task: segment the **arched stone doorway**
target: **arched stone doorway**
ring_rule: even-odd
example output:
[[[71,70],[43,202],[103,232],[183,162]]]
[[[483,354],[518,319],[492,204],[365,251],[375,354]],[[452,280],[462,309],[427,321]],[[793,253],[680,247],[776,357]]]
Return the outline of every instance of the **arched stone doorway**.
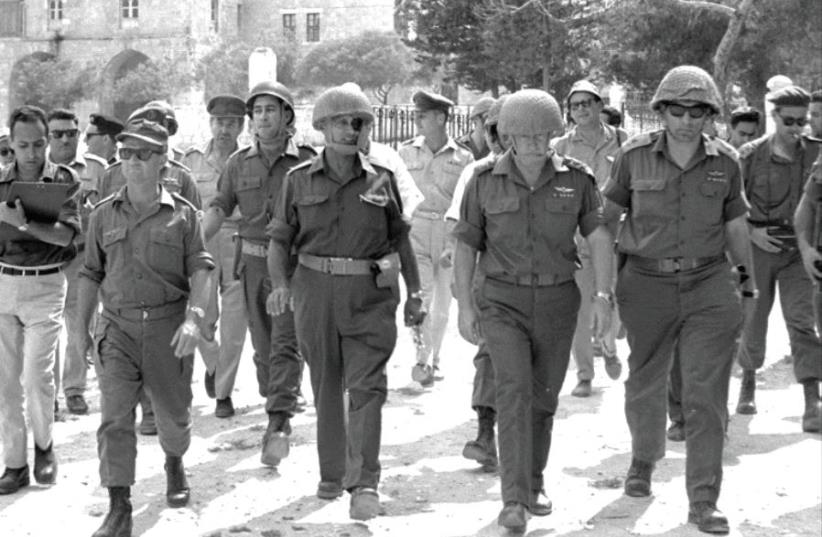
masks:
[[[126,119],[133,111],[144,103],[131,99],[127,96],[121,95],[114,95],[114,86],[115,82],[129,72],[145,62],[149,62],[150,58],[141,52],[130,49],[126,49],[119,53],[110,60],[104,69],[101,76],[101,87],[99,99],[100,109],[105,113],[112,114],[122,120]]]
[[[55,59],[54,55],[48,52],[38,51],[23,57],[16,62],[12,68],[9,80],[9,111],[24,104],[32,104],[41,105],[36,102],[31,102],[31,94],[25,79],[25,67],[28,62],[34,61],[41,62]]]

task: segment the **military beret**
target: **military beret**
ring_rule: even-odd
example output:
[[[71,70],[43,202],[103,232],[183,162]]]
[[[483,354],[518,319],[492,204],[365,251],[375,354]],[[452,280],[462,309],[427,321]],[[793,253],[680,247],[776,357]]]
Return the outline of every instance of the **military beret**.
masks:
[[[776,106],[788,106],[807,107],[810,102],[810,94],[800,86],[790,85],[777,90],[768,96],[768,100]]]
[[[246,113],[246,106],[245,101],[238,97],[233,95],[218,95],[209,100],[207,107],[207,113],[213,117],[243,117]]]
[[[414,94],[412,98],[417,110],[423,111],[434,110],[442,111],[447,114],[454,104],[452,101],[441,95],[421,90]]]
[[[742,106],[732,110],[730,117],[731,121],[740,122],[759,122],[761,118],[761,114],[757,109],[747,106]]]
[[[10,137],[9,136],[10,132],[8,128],[4,127],[0,129],[0,140],[3,140]]]
[[[159,148],[165,148],[169,137],[167,129],[157,122],[143,119],[138,119],[129,122],[124,131],[116,137],[117,141],[122,142],[127,138],[131,138],[139,140]]]
[[[117,136],[124,128],[124,124],[118,119],[114,117],[98,113],[94,113],[89,116],[89,123],[95,127],[95,133],[99,134]]]
[[[571,96],[575,93],[582,92],[588,93],[594,96],[597,100],[602,101],[602,97],[598,89],[594,84],[587,80],[579,80],[574,83],[569,91],[565,102],[569,104]]]
[[[469,115],[469,119],[473,119],[479,116],[486,115],[490,109],[496,101],[493,97],[489,97],[485,96],[478,100],[472,107]]]

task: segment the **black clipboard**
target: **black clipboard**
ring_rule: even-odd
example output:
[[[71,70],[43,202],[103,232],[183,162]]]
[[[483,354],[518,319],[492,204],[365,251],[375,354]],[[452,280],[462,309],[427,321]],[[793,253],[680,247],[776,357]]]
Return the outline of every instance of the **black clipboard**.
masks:
[[[69,199],[76,194],[80,186],[80,182],[66,183],[57,183],[18,181],[13,181],[11,185],[6,201],[9,205],[13,205],[15,200],[19,198],[22,204],[27,219],[45,223],[53,223],[57,221],[63,204]]]

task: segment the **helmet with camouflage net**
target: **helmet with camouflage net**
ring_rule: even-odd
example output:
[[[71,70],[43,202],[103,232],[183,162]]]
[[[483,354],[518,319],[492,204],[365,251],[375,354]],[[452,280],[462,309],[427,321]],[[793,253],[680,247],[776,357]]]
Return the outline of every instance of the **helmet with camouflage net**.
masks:
[[[510,95],[511,94],[505,94],[501,96],[492,104],[487,113],[485,123],[486,126],[493,126],[498,124],[499,120],[500,112],[503,105]]]
[[[497,129],[501,135],[527,135],[544,134],[561,131],[563,127],[561,111],[557,101],[548,93],[542,90],[534,89],[525,89],[512,94],[503,104],[500,111]]]
[[[356,85],[349,83],[327,89],[318,98],[314,106],[312,120],[312,125],[315,129],[320,130],[325,119],[343,115],[351,115],[362,119],[370,123],[374,121],[374,117],[371,105],[367,97]]]
[[[650,105],[653,110],[657,111],[662,103],[674,101],[695,101],[709,106],[715,113],[719,113],[722,105],[722,99],[717,87],[711,75],[701,68],[695,66],[686,65],[673,68],[662,79],[654,95]]]
[[[246,101],[246,113],[251,119],[254,102],[259,96],[271,96],[281,101],[292,112],[289,126],[293,125],[295,121],[294,106],[293,98],[291,93],[285,85],[275,81],[261,81],[252,88]]]

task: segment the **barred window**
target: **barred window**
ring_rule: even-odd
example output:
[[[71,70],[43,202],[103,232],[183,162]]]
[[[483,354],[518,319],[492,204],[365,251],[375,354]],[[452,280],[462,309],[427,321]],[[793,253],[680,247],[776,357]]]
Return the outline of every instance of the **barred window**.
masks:
[[[306,16],[306,42],[320,42],[320,13],[308,13]]]
[[[293,36],[296,32],[296,14],[292,13],[287,13],[282,15],[282,19],[284,34],[288,36]]]
[[[139,0],[121,0],[121,15],[123,19],[135,19],[139,17]]]
[[[63,0],[49,0],[48,6],[49,16],[49,20],[58,21],[63,19]]]
[[[212,29],[215,31],[219,30],[219,0],[211,0],[211,21]]]

